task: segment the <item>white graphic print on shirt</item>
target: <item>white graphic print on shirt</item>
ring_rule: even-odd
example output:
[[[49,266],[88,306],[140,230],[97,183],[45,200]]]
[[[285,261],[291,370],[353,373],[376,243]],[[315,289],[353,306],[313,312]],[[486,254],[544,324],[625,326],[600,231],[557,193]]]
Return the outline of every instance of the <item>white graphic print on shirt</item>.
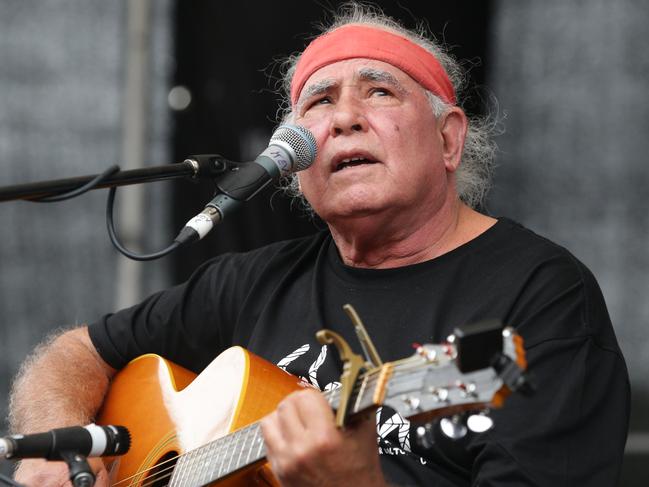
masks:
[[[378,408],[376,413],[377,423],[377,440],[380,454],[402,455],[410,452],[410,422],[398,413],[389,408]],[[333,390],[341,386],[340,382],[332,381],[322,386],[318,377],[318,371],[325,364],[328,354],[327,345],[323,345],[317,358],[306,368],[309,353],[311,348],[309,344],[304,344],[277,362],[278,367],[299,377],[302,381],[323,391]],[[294,372],[300,370],[309,370],[306,376]],[[299,367],[294,362],[299,361]]]

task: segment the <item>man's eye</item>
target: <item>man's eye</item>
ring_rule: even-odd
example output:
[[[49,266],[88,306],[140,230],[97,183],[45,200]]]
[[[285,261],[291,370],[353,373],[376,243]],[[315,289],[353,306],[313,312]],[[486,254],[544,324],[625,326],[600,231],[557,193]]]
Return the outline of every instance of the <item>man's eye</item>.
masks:
[[[319,105],[327,104],[331,103],[331,99],[327,96],[322,96],[324,97],[317,98],[308,104],[309,107],[311,107]]]
[[[383,88],[372,88],[371,91],[371,95],[382,96],[390,96],[391,92],[387,89]]]

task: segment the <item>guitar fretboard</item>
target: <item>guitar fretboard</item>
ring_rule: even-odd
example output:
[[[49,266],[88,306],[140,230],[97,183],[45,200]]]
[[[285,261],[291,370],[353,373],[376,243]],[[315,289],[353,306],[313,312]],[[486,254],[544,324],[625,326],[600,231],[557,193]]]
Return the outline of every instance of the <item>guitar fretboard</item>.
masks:
[[[265,459],[266,451],[259,422],[255,422],[230,434],[209,443],[180,456],[174,470],[169,487],[195,487],[205,485],[222,478],[243,468]],[[379,376],[375,371],[360,376],[352,392],[349,409],[351,415],[374,405],[372,396]],[[330,405],[335,409],[339,403],[340,389],[334,389],[322,393]]]
[[[170,487],[194,487],[207,484],[213,481],[224,477],[242,468],[264,459],[266,452],[259,423],[253,423],[231,434],[182,455],[179,459],[170,482]]]

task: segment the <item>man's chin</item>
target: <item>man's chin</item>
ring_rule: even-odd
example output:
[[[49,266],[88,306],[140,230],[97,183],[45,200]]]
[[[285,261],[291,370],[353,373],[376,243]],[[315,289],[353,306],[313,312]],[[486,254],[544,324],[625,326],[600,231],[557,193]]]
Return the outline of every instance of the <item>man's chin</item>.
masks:
[[[356,202],[353,204],[346,205],[342,207],[327,208],[323,213],[318,213],[321,218],[322,219],[335,225],[343,223],[347,225],[351,224],[367,218],[375,217],[388,209],[385,206],[376,204],[376,202]]]

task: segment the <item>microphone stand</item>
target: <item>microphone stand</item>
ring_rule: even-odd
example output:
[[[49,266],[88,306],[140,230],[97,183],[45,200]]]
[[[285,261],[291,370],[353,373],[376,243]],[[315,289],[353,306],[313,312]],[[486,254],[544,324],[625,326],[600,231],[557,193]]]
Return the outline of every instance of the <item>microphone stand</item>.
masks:
[[[68,466],[69,472],[69,478],[73,486],[74,487],[93,487],[96,479],[94,474],[85,456],[72,452],[66,452],[62,454],[62,456]]]
[[[232,167],[233,163],[218,155],[193,155],[181,163],[177,163],[123,171],[119,170],[101,179],[99,183],[88,189],[107,188],[180,178],[198,179],[203,178],[215,178],[222,174]],[[76,177],[0,187],[0,202],[15,200],[37,200],[54,196],[73,191],[97,179],[101,175],[92,175],[88,176]]]
[[[219,155],[211,154],[207,155],[193,155],[181,163],[123,171],[117,166],[112,166],[99,175],[44,181],[33,183],[0,187],[0,202],[12,200],[23,200],[40,203],[57,202],[76,197],[92,189],[109,188],[106,212],[106,222],[109,236],[113,244],[120,253],[134,260],[144,261],[157,259],[166,255],[183,245],[200,238],[200,234],[192,228],[186,226],[168,247],[160,251],[147,254],[136,254],[125,248],[119,241],[113,224],[113,206],[116,188],[120,186],[173,179],[183,177],[192,179],[211,178],[216,185],[220,175],[227,178],[228,173],[238,173],[240,168],[246,166],[228,160]],[[203,219],[222,217],[215,209],[213,216],[200,214]],[[236,182],[237,178],[229,178]],[[237,203],[234,198],[232,204]]]
[[[96,479],[88,462],[86,457],[78,453],[70,451],[71,452],[63,452],[61,455],[68,467],[69,471],[69,477],[70,481],[74,487],[93,487]],[[25,487],[25,486],[6,476],[0,473],[0,485],[5,484],[12,487]]]

